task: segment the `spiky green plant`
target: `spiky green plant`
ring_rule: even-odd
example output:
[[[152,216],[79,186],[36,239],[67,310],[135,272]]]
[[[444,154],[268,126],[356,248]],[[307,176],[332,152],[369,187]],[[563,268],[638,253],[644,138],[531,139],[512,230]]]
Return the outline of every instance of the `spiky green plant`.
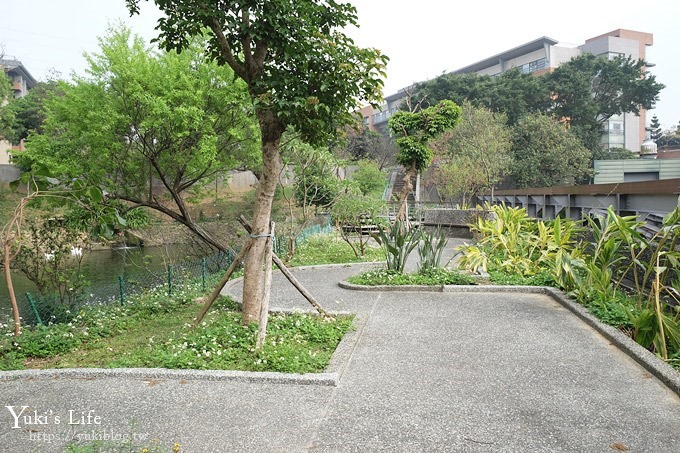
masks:
[[[423,232],[421,235],[421,240],[418,245],[418,252],[420,260],[419,267],[419,271],[422,272],[441,267],[441,261],[442,255],[448,241],[447,240],[443,232],[439,229],[432,232]]]
[[[388,228],[379,230],[378,234],[372,234],[373,239],[382,247],[385,253],[387,269],[396,271],[403,272],[408,257],[413,250],[418,244],[421,236],[420,232],[412,227],[406,222],[398,220]]]

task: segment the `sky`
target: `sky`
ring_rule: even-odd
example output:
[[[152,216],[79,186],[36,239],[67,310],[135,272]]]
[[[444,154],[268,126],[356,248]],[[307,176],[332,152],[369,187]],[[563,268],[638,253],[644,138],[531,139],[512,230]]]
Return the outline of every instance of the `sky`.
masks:
[[[384,95],[390,95],[404,87],[468,65],[544,36],[555,39],[562,45],[580,45],[587,39],[620,28],[654,33],[654,46],[647,48],[647,60],[656,65],[649,70],[666,87],[660,94],[660,100],[647,117],[648,121],[656,113],[664,129],[675,127],[680,120],[680,28],[676,19],[680,16],[680,3],[676,0],[572,0],[568,2],[547,2],[543,0],[480,0],[465,2],[446,0],[352,0],[358,11],[360,28],[347,29],[347,33],[362,47],[376,47],[390,57]],[[141,15],[130,18],[123,0],[0,0],[0,53],[18,58],[37,80],[45,80],[55,73],[67,79],[73,72],[83,74],[86,67],[83,52],[94,53],[98,48],[98,38],[104,35],[109,25],[121,21],[147,40],[156,36],[155,24],[159,14],[152,3],[142,2]]]

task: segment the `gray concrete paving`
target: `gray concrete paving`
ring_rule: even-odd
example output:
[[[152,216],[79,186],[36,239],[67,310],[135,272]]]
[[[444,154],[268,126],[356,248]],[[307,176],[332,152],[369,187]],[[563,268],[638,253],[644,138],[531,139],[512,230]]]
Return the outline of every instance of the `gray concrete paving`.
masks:
[[[0,380],[0,451],[62,451],[68,441],[50,435],[84,439],[94,436],[135,437],[136,451],[157,439],[167,452],[175,441],[187,452],[291,452],[304,451],[337,452],[418,452],[422,451],[475,452],[603,451],[680,452],[680,398],[608,340],[549,296],[536,294],[481,292],[471,293],[360,292],[340,289],[336,283],[357,272],[362,266],[297,269],[295,273],[329,310],[357,312],[360,322],[355,342],[346,344],[338,385],[301,385],[272,381],[204,380],[191,376],[136,373],[128,376],[50,376]],[[309,306],[277,275],[272,299],[276,308],[306,310]],[[48,416],[46,425],[27,425],[23,420],[13,429],[14,420],[7,406],[26,406]],[[75,417],[94,410],[100,424],[67,426],[70,410]],[[228,289],[238,297],[238,285]]]

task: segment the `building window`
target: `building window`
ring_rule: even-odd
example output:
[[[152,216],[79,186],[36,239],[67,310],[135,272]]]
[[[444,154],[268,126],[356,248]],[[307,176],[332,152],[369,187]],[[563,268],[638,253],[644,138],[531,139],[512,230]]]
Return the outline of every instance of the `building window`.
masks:
[[[617,115],[609,119],[604,125],[603,129],[602,144],[608,150],[615,148],[625,148],[625,132],[624,119],[623,115]]]
[[[542,58],[537,60],[518,66],[519,70],[523,73],[528,74],[538,71],[543,70],[547,68],[547,58]]]

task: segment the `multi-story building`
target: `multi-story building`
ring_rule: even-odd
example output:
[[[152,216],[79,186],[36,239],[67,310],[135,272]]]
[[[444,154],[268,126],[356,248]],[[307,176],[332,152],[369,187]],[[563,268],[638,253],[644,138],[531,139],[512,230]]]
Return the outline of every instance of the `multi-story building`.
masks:
[[[618,29],[589,39],[579,46],[560,46],[558,41],[544,36],[535,40],[503,52],[452,72],[454,74],[474,73],[480,75],[495,76],[513,68],[519,68],[521,72],[539,75],[549,72],[562,64],[583,53],[588,53],[607,58],[613,58],[618,55],[629,56],[635,60],[639,59],[646,60],[646,47],[653,45],[653,34],[622,29]],[[646,112],[641,110],[640,115],[625,114],[612,117],[605,126],[601,142],[606,149],[615,148],[625,148],[638,152],[645,138]],[[388,118],[400,107],[409,92],[407,88],[385,98],[385,102],[381,109],[364,115],[364,123],[378,132],[385,132]]]
[[[25,96],[31,88],[35,86],[37,82],[20,61],[12,59],[0,59],[0,67],[10,80],[13,96],[17,98]],[[10,163],[12,147],[12,144],[5,140],[0,139],[0,165],[6,165]],[[0,99],[0,103],[5,103],[9,101],[4,99]]]

